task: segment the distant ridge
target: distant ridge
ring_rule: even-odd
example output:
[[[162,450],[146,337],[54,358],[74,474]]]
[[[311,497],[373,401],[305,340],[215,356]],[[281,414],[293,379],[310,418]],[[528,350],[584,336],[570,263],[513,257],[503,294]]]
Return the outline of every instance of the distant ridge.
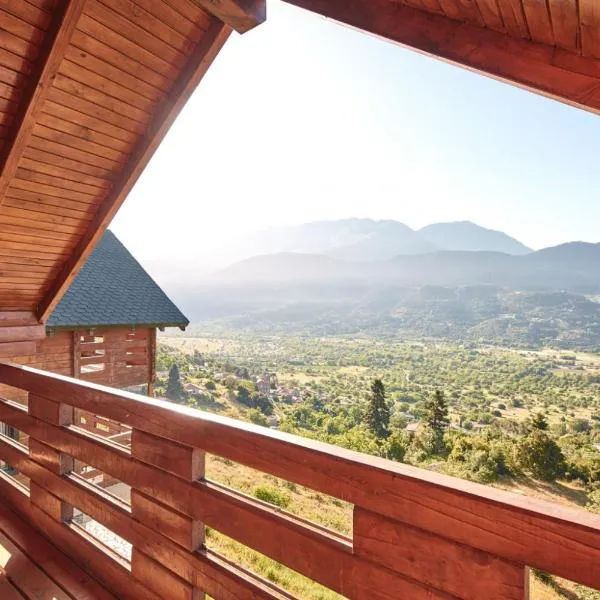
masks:
[[[484,228],[469,221],[433,224],[416,231],[404,224],[395,220],[345,219],[330,221],[317,221],[294,226],[273,228],[252,234],[240,244],[235,253],[240,259],[261,255],[285,253],[318,254],[348,261],[363,262],[381,261],[401,255],[412,255],[443,251],[488,251],[519,255],[531,252],[524,244],[502,232]]]

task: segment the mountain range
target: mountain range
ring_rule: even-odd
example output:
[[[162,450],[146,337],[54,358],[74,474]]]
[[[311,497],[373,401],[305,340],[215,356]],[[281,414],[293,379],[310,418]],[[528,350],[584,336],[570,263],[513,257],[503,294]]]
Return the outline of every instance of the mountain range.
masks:
[[[398,221],[363,219],[354,218],[334,221],[318,221],[294,226],[273,228],[251,234],[241,242],[235,253],[241,258],[259,255],[283,253],[318,254],[343,260],[366,262],[389,259],[399,255],[412,255],[444,251],[487,251],[519,255],[531,252],[524,244],[502,232],[484,228],[469,221],[431,224],[417,231]]]
[[[267,333],[299,333],[308,335],[371,334],[419,339],[439,338],[457,341],[523,346],[555,345],[571,348],[600,349],[600,244],[574,242],[534,251],[502,232],[488,230],[468,222],[435,224],[416,231],[398,222],[354,219],[334,222],[320,222],[267,231],[246,241],[246,258],[200,279],[188,278],[170,291],[192,321],[205,333],[213,327]]]

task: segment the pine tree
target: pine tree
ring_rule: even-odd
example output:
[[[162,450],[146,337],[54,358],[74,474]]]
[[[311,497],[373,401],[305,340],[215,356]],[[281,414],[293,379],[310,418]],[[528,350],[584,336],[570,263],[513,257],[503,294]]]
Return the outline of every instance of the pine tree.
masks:
[[[430,428],[441,438],[450,421],[448,415],[448,406],[442,391],[436,390],[433,397],[425,401],[424,406],[426,417],[426,421]]]
[[[535,413],[531,419],[530,425],[530,429],[536,429],[544,431],[548,430],[548,423],[546,417],[541,413]]]
[[[184,392],[183,386],[181,380],[179,369],[177,364],[173,364],[169,371],[169,375],[166,392],[166,397],[171,400],[176,402],[180,402],[183,398]]]
[[[371,395],[366,415],[366,422],[369,429],[373,434],[379,438],[385,438],[389,437],[390,410],[386,402],[385,395],[385,389],[381,379],[375,379],[372,384],[371,389]]]

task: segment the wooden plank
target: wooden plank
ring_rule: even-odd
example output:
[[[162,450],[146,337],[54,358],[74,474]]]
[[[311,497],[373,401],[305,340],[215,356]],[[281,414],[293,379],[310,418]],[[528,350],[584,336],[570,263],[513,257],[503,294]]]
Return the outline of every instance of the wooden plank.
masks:
[[[59,402],[30,393],[28,405],[28,411],[30,415],[46,423],[57,426],[66,426],[73,424],[73,407],[62,402]]]
[[[93,194],[81,191],[76,191],[62,187],[54,186],[47,183],[41,183],[30,178],[26,179],[21,179],[15,176],[11,182],[11,188],[15,188],[32,192],[76,201],[89,204],[97,201],[103,195],[103,191],[95,190]],[[43,127],[38,127],[37,133],[43,135]]]
[[[106,190],[110,187],[110,182],[105,179],[102,179],[74,171],[67,168],[47,164],[38,160],[37,161],[24,157],[20,162],[21,171],[27,170],[30,173],[35,173],[37,177],[45,177],[60,178],[63,185],[68,186],[71,182],[89,187],[91,192],[91,188]],[[65,123],[65,121],[60,122]]]
[[[87,383],[76,386],[70,380],[24,367],[0,364],[0,380],[10,385],[69,401],[78,408],[100,414],[138,429],[192,446],[342,499],[377,513],[515,562],[527,564],[594,588],[600,588],[600,574],[596,567],[600,557],[600,517],[434,473],[251,425],[204,413],[158,400],[112,390]]]
[[[363,558],[465,600],[477,600],[483,598],[498,598],[520,600],[524,599],[524,565],[505,561],[497,557],[451,541],[405,524],[396,522],[355,506],[354,511],[354,553]]]
[[[166,2],[162,2],[158,3],[151,0],[138,0],[137,4],[142,7],[149,13],[153,15],[161,22],[167,25],[186,39],[190,39],[194,42],[198,42],[202,36],[203,32],[207,30],[210,24],[210,18],[201,10],[192,16],[180,2],[179,1],[177,6],[178,10],[174,8],[172,3]]]
[[[80,66],[84,73],[88,73],[90,78],[94,75],[102,77],[105,80],[119,83],[119,93],[126,95],[126,91],[135,92],[135,97],[140,96],[145,99],[144,110],[148,111],[148,107],[152,107],[164,98],[164,92],[160,89],[152,86],[148,84],[143,80],[106,61],[100,59],[85,51],[79,49],[73,44],[66,53],[66,58],[74,64]]]
[[[168,73],[158,72],[151,66],[143,63],[153,62],[152,59],[144,61],[145,53],[140,63],[139,51],[144,52],[138,48],[134,48],[116,34],[99,23],[83,15],[78,28],[73,37],[73,46],[87,55],[95,58],[94,64],[101,62],[125,72],[131,76],[142,81],[153,90],[164,90],[169,88],[173,80],[173,76],[168,76]],[[133,49],[135,56],[131,55]]]
[[[205,475],[205,453],[199,449],[187,446],[133,429],[131,455],[137,459],[179,476],[188,481],[197,481]]]
[[[113,34],[109,35],[107,31],[104,35],[97,36],[98,26],[93,30],[87,28],[85,23],[80,23],[80,28],[100,40],[112,46],[159,73],[172,79],[176,79],[176,73],[184,66],[186,56],[178,52],[134,23],[116,13],[96,0],[89,3],[85,10],[85,14]],[[115,37],[121,38],[115,41]]]
[[[78,98],[82,98],[92,103],[100,105],[113,112],[122,115],[143,125],[147,123],[151,114],[131,103],[133,94],[121,93],[119,94],[128,98],[127,102],[119,99],[110,81],[101,79],[99,75],[93,76],[97,83],[93,87],[79,80],[84,79],[91,80],[92,78],[79,75],[74,79],[66,75],[65,71],[71,73],[81,70],[77,66],[69,68],[69,64],[75,65],[64,60],[61,69],[54,81],[54,86],[59,89]],[[137,100],[141,104],[145,104],[149,108],[152,104],[144,102],[143,98]],[[110,89],[110,94],[103,90]]]
[[[29,442],[29,454],[32,460],[40,464],[57,475],[65,475],[73,470],[74,463],[73,458],[50,447],[36,439],[30,437]]]
[[[193,519],[186,515],[179,513],[136,490],[132,490],[131,501],[132,514],[134,518],[177,543],[193,553],[203,545],[205,537],[205,530],[202,523]]]
[[[114,191],[108,195],[100,207],[88,230],[70,256],[57,280],[46,293],[40,304],[39,316],[41,321],[45,321],[52,312],[66,290],[82,266],[135,183],[175,119],[199,83],[230,34],[230,30],[223,25],[214,24],[198,45],[181,75],[169,93],[169,97],[154,116],[148,127],[146,134],[140,141],[119,179],[115,184]]]
[[[68,108],[87,115],[96,120],[103,121],[117,128],[123,129],[131,133],[138,135],[142,134],[144,129],[144,124],[137,120],[129,118],[120,112],[115,112],[88,100],[84,97],[69,93],[62,89],[57,87],[52,87],[48,95],[48,99],[55,104],[61,104]]]
[[[35,74],[30,77],[29,84],[20,107],[17,121],[19,125],[14,132],[9,144],[3,149],[0,155],[0,163],[4,165],[0,177],[0,206],[4,199],[6,191],[16,171],[20,159],[31,138],[37,117],[46,98],[52,82],[57,73],[72,34],[85,5],[85,0],[70,0],[62,3],[60,10],[56,11],[53,21],[45,37],[42,47],[42,58]]]
[[[97,154],[93,154],[87,151],[74,148],[63,143],[50,140],[48,135],[43,133],[42,126],[36,124],[35,129],[35,133],[30,140],[30,147],[54,154],[62,158],[70,159],[92,166],[97,165],[110,172],[119,170],[121,166],[118,162]],[[59,134],[64,136],[65,134]]]
[[[267,581],[259,578],[246,571],[234,567],[209,551],[190,552],[161,535],[159,531],[133,519],[121,502],[95,488],[76,475],[62,478],[29,461],[25,453],[0,440],[0,457],[16,465],[45,487],[66,501],[79,507],[87,514],[133,544],[137,548],[150,556],[193,585],[203,589],[214,598],[235,598],[239,600],[292,600],[292,596],[286,594]],[[3,481],[0,473],[0,494],[21,510],[35,525],[43,527],[65,550],[83,560],[89,572],[121,592],[120,598],[132,598],[136,600],[152,600],[158,597],[151,595],[125,595],[133,591],[139,593],[135,588],[137,580],[130,580],[131,589],[122,587],[128,581],[120,569],[114,569],[118,562],[106,562],[106,551],[97,551],[98,547],[80,547],[80,542],[65,535],[64,530],[57,530],[51,519],[31,505],[22,503],[22,493],[16,491],[13,485]],[[105,573],[107,564],[112,564],[113,570]],[[96,550],[95,555],[88,559],[92,550]]]
[[[16,54],[3,47],[0,47],[0,65],[18,73],[27,74],[31,73],[33,70],[33,65],[31,61],[24,57]]]
[[[166,44],[172,49],[182,54],[189,56],[194,46],[194,41],[198,42],[201,36],[201,31],[197,31],[197,39],[193,40],[189,37],[183,35],[168,25],[139,3],[134,4],[124,3],[119,0],[99,0],[113,11],[152,35]],[[163,4],[154,2],[154,6]],[[165,7],[162,12],[164,13],[168,7]]]
[[[0,358],[9,358],[22,355],[34,354],[36,350],[36,346],[35,342],[26,341],[24,342],[0,342]]]
[[[199,600],[205,596],[199,590],[183,580],[146,555],[141,551],[134,547],[132,555],[132,573],[139,579],[143,581],[159,594],[162,598],[169,598],[169,600]]]
[[[311,10],[424,53],[514,84],[529,90],[600,114],[600,96],[597,78],[587,77],[580,74],[592,60],[582,57],[573,57],[576,66],[569,72],[555,65],[556,48],[511,37],[466,23],[459,23],[438,15],[416,10],[389,0],[284,0],[291,4]],[[556,38],[557,30],[555,25],[554,32]]]
[[[439,4],[443,13],[450,18],[460,21],[465,21],[482,26],[485,24],[476,1],[474,0],[439,0]]]
[[[600,7],[598,3],[593,0],[579,0],[579,16],[581,36],[581,44],[583,55],[590,56],[596,58],[600,58]]]
[[[548,4],[546,0],[522,0],[526,20],[531,37],[534,41],[553,46],[555,42]]]
[[[42,138],[66,145],[89,153],[99,157],[109,159],[114,162],[120,164],[124,163],[128,155],[127,151],[118,150],[92,140],[90,137],[80,137],[75,131],[64,131],[64,129],[75,129],[72,127],[64,126],[59,129],[47,126],[40,118],[36,127],[35,134]]]
[[[106,181],[101,187],[78,181],[74,181],[63,177],[53,169],[48,173],[41,171],[35,170],[36,165],[34,165],[34,170],[24,168],[24,163],[31,165],[30,159],[25,159],[20,162],[20,166],[17,170],[16,175],[16,179],[47,185],[57,188],[85,193],[89,196],[98,197],[99,193],[106,191],[107,187]]]
[[[4,506],[0,506],[0,530],[17,546],[23,551],[45,572],[64,589],[68,589],[78,600],[116,600],[113,596],[95,580],[81,570],[61,552],[31,526],[23,522],[17,514],[9,510]]]
[[[67,522],[71,520],[73,516],[73,507],[65,503],[59,498],[55,496],[39,485],[34,481],[30,481],[30,499],[33,504],[40,509],[57,522]]]
[[[7,11],[5,6],[6,0],[4,0],[2,7],[0,7],[0,17],[2,20],[2,29],[23,40],[37,46],[41,45],[44,39],[44,31],[40,28],[29,23],[18,16],[11,14],[11,11]]]
[[[0,342],[8,342],[31,341],[45,338],[45,326],[41,324],[35,324],[37,325],[17,326],[10,326],[0,327]]]
[[[5,600],[26,600],[16,588],[2,575],[2,571],[0,569],[0,596]]]
[[[31,219],[43,222],[72,227],[78,229],[81,225],[90,220],[93,206],[88,207],[87,212],[82,210],[85,205],[73,203],[69,206],[77,206],[77,209],[69,208],[64,208],[57,205],[57,200],[55,197],[32,194],[29,196],[35,198],[35,200],[29,200],[17,198],[26,194],[19,194],[20,190],[9,190],[5,205],[3,208],[7,215],[20,219]]]
[[[528,38],[530,37],[526,19],[525,17],[523,5],[520,0],[502,0],[498,5],[504,24],[506,30],[508,34],[516,38]]]
[[[10,13],[23,20],[29,24],[45,31],[49,26],[51,22],[51,13],[28,2],[21,2],[18,0],[4,0],[2,6],[2,10]]]
[[[111,171],[83,163],[79,161],[70,159],[54,154],[43,149],[41,150],[29,147],[24,151],[24,157],[49,165],[72,170],[83,175],[89,175],[101,179],[109,181],[113,179],[114,175]]]
[[[58,586],[36,565],[8,538],[4,535],[0,534],[0,546],[11,555],[3,570],[6,572],[6,577],[30,600],[73,600],[71,596],[67,594]]]
[[[115,555],[109,552],[98,543],[93,543],[91,536],[85,536],[79,528],[59,523],[29,502],[23,502],[23,497],[6,480],[0,479],[0,493],[14,510],[28,519],[38,530],[43,531],[66,553],[72,557],[77,557],[78,564],[82,565],[84,569],[116,594],[116,598],[120,600],[162,600],[136,579],[132,578],[130,571],[126,565],[116,559]]]
[[[226,24],[240,33],[244,33],[252,29],[266,20],[266,0],[195,0],[207,13],[212,14]]]
[[[547,0],[552,23],[555,42],[558,46],[568,50],[579,52],[581,45],[579,23],[579,18],[577,12],[577,7],[575,2],[560,0]]]

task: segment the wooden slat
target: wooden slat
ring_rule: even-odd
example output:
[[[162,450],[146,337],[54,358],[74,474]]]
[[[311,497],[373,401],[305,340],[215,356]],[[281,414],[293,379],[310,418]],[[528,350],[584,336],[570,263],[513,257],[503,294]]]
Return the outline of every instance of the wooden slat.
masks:
[[[600,58],[600,5],[595,0],[579,0],[579,15],[581,35],[581,46],[584,55],[596,58]]]
[[[205,595],[201,592],[154,560],[141,551],[134,547],[132,555],[132,572],[138,579],[142,580],[162,597],[172,600],[198,600]]]
[[[60,178],[63,185],[67,186],[72,182],[76,184],[82,184],[91,188],[106,190],[110,187],[110,182],[106,180],[55,165],[50,165],[40,161],[24,157],[20,162],[21,172],[26,170],[30,173],[37,173],[36,177],[43,177]],[[27,177],[20,176],[25,180]],[[35,179],[40,181],[42,179]]]
[[[138,95],[143,98],[140,108],[147,111],[151,107],[164,99],[164,93],[162,89],[151,86],[143,80],[104,60],[98,58],[88,52],[79,49],[73,45],[66,53],[66,57],[71,63],[79,66],[90,78],[95,75],[101,77],[104,81],[118,82],[118,93],[122,96],[127,96],[131,93],[136,93],[131,97],[136,106],[140,101]],[[71,78],[77,78],[71,67]]]
[[[99,544],[93,544],[90,536],[84,536],[78,528],[56,522],[42,511],[29,502],[25,502],[22,494],[17,491],[13,485],[0,477],[0,494],[13,509],[24,516],[38,529],[45,532],[65,552],[78,558],[78,562],[84,566],[86,570],[95,574],[98,580],[117,593],[120,600],[162,600],[136,579],[132,578],[129,570],[126,565],[120,563],[104,548]]]
[[[17,218],[38,220],[38,221],[77,228],[83,223],[90,220],[93,207],[79,203],[66,201],[67,207],[63,209],[58,203],[55,197],[38,194],[29,194],[30,199],[21,199],[27,194],[15,189],[9,191],[3,211],[6,215]]]
[[[214,24],[198,45],[181,75],[171,90],[168,98],[154,116],[148,127],[146,134],[134,151],[120,178],[115,184],[114,192],[108,195],[100,207],[88,230],[70,256],[58,278],[45,295],[40,304],[40,320],[45,321],[51,313],[102,235],[118,209],[137,180],[166,133],[211,64],[230,34],[230,30],[223,25]]]
[[[123,48],[125,53],[159,73],[174,79],[178,71],[184,66],[186,57],[137,25],[100,3],[100,0],[91,0],[85,10],[86,15],[90,17],[98,23],[113,31],[119,40],[112,46],[119,50]],[[103,40],[104,36],[97,39]],[[90,35],[95,34],[89,31]]]
[[[450,18],[460,21],[465,21],[482,26],[484,25],[484,21],[477,4],[475,0],[439,0],[439,4],[443,13]]]
[[[92,103],[102,106],[115,113],[124,115],[129,119],[136,121],[144,126],[151,117],[147,110],[151,108],[152,104],[133,94],[122,91],[116,92],[117,85],[98,76],[89,77],[81,74],[81,68],[77,66],[69,67],[74,64],[64,60],[61,69],[54,82],[55,87],[78,98],[82,98]],[[133,102],[135,98],[136,103],[141,104],[145,108],[139,108]],[[127,96],[127,101],[120,100],[119,96]],[[72,78],[65,73],[76,75],[77,79]],[[95,86],[87,85],[95,80]],[[80,82],[85,78],[87,82]]]
[[[31,77],[25,99],[21,104],[18,121],[19,125],[14,134],[9,145],[3,149],[0,158],[3,168],[0,177],[0,204],[2,204],[6,191],[15,172],[24,150],[30,141],[37,117],[46,98],[53,79],[57,73],[65,51],[68,46],[72,34],[85,4],[85,0],[66,0],[61,5],[61,9],[55,14],[53,22],[45,37],[42,49],[43,58],[40,62],[37,72]]]
[[[177,11],[170,2],[154,2],[151,0],[137,0],[137,5],[144,8],[147,12],[158,18],[160,22],[166,24],[185,38],[190,39],[195,42],[199,41],[204,31],[207,30],[210,24],[210,18],[201,11],[197,11],[194,15],[189,11],[182,13],[187,8],[180,1],[177,6],[182,12]]]
[[[0,357],[5,358],[10,358],[21,355],[35,354],[36,350],[36,346],[35,342],[29,342],[0,342]]]
[[[15,176],[11,182],[11,188],[23,190],[55,197],[62,198],[88,204],[93,203],[103,196],[103,192],[96,190],[92,193],[71,190],[61,186],[54,186],[47,183],[41,183],[32,178],[21,179]],[[43,128],[38,127],[38,132],[41,136]]]
[[[158,467],[162,470],[172,473],[188,481],[195,481],[204,476],[205,468],[205,455],[200,449],[182,445],[175,442],[156,437],[134,429],[132,437],[132,455],[137,459]]]
[[[207,12],[214,15],[224,23],[231,27],[240,33],[245,33],[265,21],[266,17],[266,0],[195,0]]]
[[[29,525],[24,523],[17,514],[9,510],[4,506],[0,506],[0,529],[4,535],[8,536],[20,549],[25,551],[39,567],[43,570],[64,589],[68,589],[78,600],[116,600],[113,596],[86,573],[79,569],[41,535]]]
[[[139,27],[165,43],[173,50],[185,55],[189,55],[193,49],[194,41],[188,37],[181,34],[161,20],[139,3],[124,3],[119,0],[100,0],[100,2],[129,21],[134,23]],[[201,32],[197,32],[197,36],[196,43],[201,38]],[[155,2],[154,6],[163,4]]]
[[[525,567],[445,539],[404,524],[396,522],[355,506],[354,513],[354,552],[361,557],[465,600],[478,600],[482,598],[497,598],[519,600],[524,600]]]
[[[522,0],[525,15],[529,31],[533,40],[548,45],[554,45],[555,43],[552,25],[547,0]]]
[[[43,600],[47,599],[58,600],[73,600],[73,598],[57,585],[37,566],[9,539],[4,535],[0,533],[0,546],[10,553],[11,557],[8,562],[5,568],[6,575],[10,580],[28,599],[37,600]]]
[[[43,149],[39,150],[35,148],[29,147],[24,151],[24,157],[42,164],[68,169],[83,176],[88,175],[102,180],[109,181],[113,179],[114,175],[108,170],[104,169],[75,160],[54,154]]]
[[[4,3],[0,8],[0,12],[2,23],[2,29],[12,34],[25,41],[39,46],[44,40],[44,33],[42,29],[29,23],[10,11],[7,11]]]
[[[517,38],[528,38],[530,37],[523,7],[522,0],[503,0],[497,3],[504,23],[505,28],[508,34]]]
[[[131,497],[132,514],[135,519],[143,523],[181,545],[186,549],[193,552],[199,549],[204,542],[205,533],[203,524],[186,515],[179,513],[136,490],[132,490]]]
[[[75,388],[71,382],[55,375],[41,373],[28,368],[0,364],[0,380],[10,385],[66,400],[78,408],[92,412],[156,435],[195,447],[345,500],[377,513],[515,562],[527,564],[592,587],[600,588],[600,574],[595,566],[600,558],[600,517],[572,510],[433,473],[250,425],[203,413],[157,400],[125,393],[116,394],[109,389],[85,383]]]
[[[27,459],[26,453],[4,440],[0,440],[0,457],[8,462],[71,504],[75,505],[144,552],[196,587],[200,587],[214,598],[235,598],[239,600],[291,600],[291,596],[280,591],[270,583],[226,564],[211,552],[190,552],[164,537],[157,531],[131,518],[130,514],[117,499],[92,488],[84,479],[75,475],[60,477]],[[3,480],[0,472],[0,496],[6,498],[36,524],[46,530],[71,553],[84,560],[91,572],[115,589],[120,590],[119,598],[130,598],[134,600],[158,600],[153,594],[146,596],[135,588],[138,582],[120,569],[118,563],[110,560],[105,553],[65,534],[65,529],[58,530],[50,518],[34,507],[23,503],[22,496]]]
[[[139,53],[140,49],[136,48],[133,56],[129,54],[133,49],[126,41],[121,39],[113,32],[92,19],[83,15],[78,28],[73,37],[73,46],[95,59],[92,63],[104,62],[108,65],[125,72],[131,76],[142,81],[152,89],[161,90],[169,88],[172,82],[172,78],[162,74],[140,61]]]
[[[575,2],[560,0],[547,0],[551,18],[555,42],[558,46],[569,50],[576,51],[580,51],[580,39],[579,18],[577,12],[577,7]]]
[[[54,169],[47,172],[23,168],[24,165],[31,165],[30,159],[23,159],[21,162],[21,167],[17,169],[16,176],[17,179],[33,182],[71,191],[82,192],[96,198],[101,191],[106,191],[107,188],[106,181],[102,187],[79,181],[74,181],[64,177]],[[64,169],[62,172],[70,176],[74,175],[70,172]],[[34,164],[34,169],[37,169],[37,164]]]
[[[28,2],[24,2],[17,0],[4,0],[2,6],[2,10],[12,14],[29,24],[43,30],[47,29],[51,22],[51,13]]]

